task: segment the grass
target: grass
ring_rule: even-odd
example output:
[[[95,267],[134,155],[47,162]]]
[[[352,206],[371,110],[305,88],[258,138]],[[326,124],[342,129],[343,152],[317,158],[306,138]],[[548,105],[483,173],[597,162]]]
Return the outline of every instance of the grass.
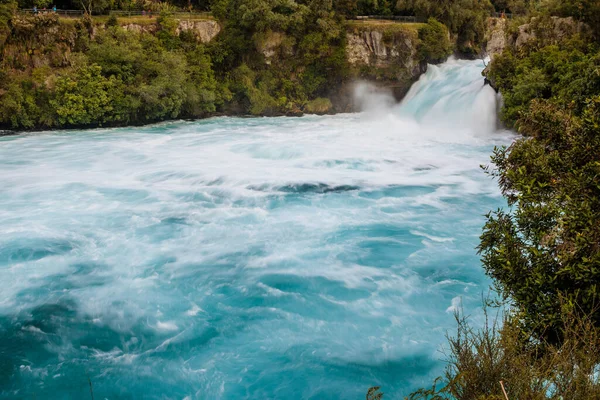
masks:
[[[128,16],[124,17],[117,17],[117,20],[120,25],[127,25],[132,24],[144,26],[156,24],[157,16],[152,16],[151,18],[147,16]],[[104,24],[107,22],[110,17],[108,16],[94,16],[93,19],[94,22]]]

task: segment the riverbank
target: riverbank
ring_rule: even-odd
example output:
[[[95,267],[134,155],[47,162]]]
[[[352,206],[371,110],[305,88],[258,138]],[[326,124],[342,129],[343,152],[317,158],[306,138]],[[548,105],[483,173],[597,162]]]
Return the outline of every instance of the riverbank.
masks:
[[[221,115],[238,116],[297,116],[305,114],[328,114],[357,111],[353,95],[355,82],[364,81],[389,92],[399,101],[426,69],[426,55],[419,53],[419,33],[427,24],[368,21],[349,21],[333,16],[320,29],[310,24],[311,13],[302,27],[259,29],[254,26],[232,25],[229,20],[201,19],[178,19],[166,14],[139,22],[128,17],[122,18],[90,19],[60,18],[55,13],[33,15],[13,14],[8,21],[10,29],[0,42],[2,49],[0,93],[0,129],[13,131],[141,125],[175,119],[195,119]]]

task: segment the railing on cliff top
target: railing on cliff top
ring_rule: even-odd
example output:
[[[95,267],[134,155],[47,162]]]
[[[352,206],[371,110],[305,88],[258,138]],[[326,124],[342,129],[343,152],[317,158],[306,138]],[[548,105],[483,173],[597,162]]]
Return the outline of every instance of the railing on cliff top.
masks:
[[[84,10],[62,10],[58,9],[55,11],[51,9],[39,9],[35,10],[31,9],[22,9],[18,11],[25,14],[35,14],[54,13],[64,17],[80,17],[84,15]],[[94,13],[94,15],[112,15],[124,17],[137,16],[156,16],[160,14],[159,12],[141,11],[136,11],[111,10],[101,13]],[[208,19],[212,18],[212,13],[208,12],[187,12],[177,11],[172,13],[175,17],[183,18],[186,17],[190,17],[198,19]]]
[[[372,15],[367,16],[356,16],[348,19],[357,20],[383,20],[403,22],[412,23],[426,23],[428,19],[424,17],[410,16],[390,16]],[[491,15],[497,18],[506,18],[511,19],[513,15],[509,13],[496,12]]]
[[[82,10],[62,10],[56,9],[58,10],[54,11],[51,9],[36,9],[38,10],[30,9],[23,9],[19,10],[20,13],[29,14],[35,14],[54,13],[58,14],[60,16],[79,17],[84,15],[84,11]]]

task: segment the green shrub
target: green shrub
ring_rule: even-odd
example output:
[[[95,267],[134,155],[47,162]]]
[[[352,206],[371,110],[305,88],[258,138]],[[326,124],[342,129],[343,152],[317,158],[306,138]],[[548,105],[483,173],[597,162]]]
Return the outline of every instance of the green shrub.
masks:
[[[119,26],[118,20],[115,14],[111,14],[106,24],[107,27],[114,27]]]
[[[457,315],[457,330],[455,336],[448,336],[448,347],[445,351],[447,366],[445,375],[437,380],[432,389],[422,389],[409,396],[407,400],[505,400],[503,386],[509,399],[559,400],[566,399],[575,400],[600,399],[600,378],[596,372],[600,361],[600,336],[590,319],[566,309],[561,318],[561,325],[565,336],[569,339],[560,345],[544,342],[532,347],[526,343],[518,322],[518,315],[510,314],[503,318],[486,316],[483,328],[474,328],[464,316]]]
[[[325,114],[330,112],[333,106],[331,102],[328,98],[317,98],[307,103],[304,108],[307,113],[320,114]]]
[[[10,2],[6,3],[0,3],[0,51],[11,32],[10,21],[17,8],[17,4],[14,2]]]
[[[84,65],[77,67],[73,75],[59,77],[56,83],[56,89],[54,93],[54,99],[49,102],[57,114],[57,121],[60,125],[71,126],[82,126],[96,124],[101,124],[109,120],[112,109],[110,93],[115,84],[114,79],[107,79],[101,75],[101,67],[97,65]]]
[[[8,127],[14,129],[30,129],[35,127],[38,122],[40,111],[36,101],[36,91],[32,90],[32,86],[26,81],[17,81],[15,78],[8,86],[5,93],[0,98],[0,120]]]
[[[558,40],[542,35],[520,50],[509,48],[490,65],[489,76],[504,97],[502,116],[506,123],[519,129],[528,138],[518,140],[509,148],[496,149],[492,160],[496,167],[492,172],[508,200],[510,208],[489,214],[480,247],[486,272],[495,279],[497,290],[521,312],[523,329],[537,339],[560,343],[564,338],[560,324],[562,299],[570,304],[577,304],[583,312],[590,315],[595,325],[600,328],[599,295],[597,284],[600,280],[600,250],[597,245],[600,241],[600,190],[597,183],[600,172],[600,140],[597,133],[600,122],[600,73],[600,53],[597,46],[584,40],[575,33]],[[544,24],[547,18],[539,18],[540,24]]]
[[[402,15],[407,13],[426,18],[433,17],[448,27],[450,31],[457,37],[457,50],[463,54],[473,57],[480,53],[485,36],[487,18],[490,16],[494,9],[489,0],[473,0],[451,1],[427,0],[398,0],[396,8]]]
[[[517,140],[510,148],[497,148],[492,159],[497,169],[492,172],[499,180],[500,186],[510,205],[510,210],[500,210],[489,215],[481,240],[480,249],[486,271],[495,281],[498,291],[518,309],[523,311],[523,328],[536,338],[557,342],[563,341],[561,326],[561,298],[571,304],[577,304],[583,312],[590,315],[596,326],[600,328],[600,313],[598,308],[600,297],[597,283],[600,279],[600,188],[598,181],[600,174],[600,138],[597,131],[600,126],[600,95],[589,99],[580,117],[548,100],[535,100],[521,117],[519,127],[530,138]]]
[[[418,48],[418,52],[420,60],[430,63],[440,63],[445,61],[452,52],[452,44],[449,36],[449,32],[446,26],[433,18],[430,18],[427,24],[418,30],[419,38],[420,40]]]

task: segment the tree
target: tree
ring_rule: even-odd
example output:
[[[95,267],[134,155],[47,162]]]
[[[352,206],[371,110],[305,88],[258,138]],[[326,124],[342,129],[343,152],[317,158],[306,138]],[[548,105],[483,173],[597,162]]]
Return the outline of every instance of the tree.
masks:
[[[420,59],[426,62],[433,63],[437,63],[444,62],[452,52],[452,43],[451,43],[448,30],[446,26],[433,18],[430,18],[425,26],[419,29],[419,37],[420,41],[418,49]]]
[[[446,25],[453,34],[457,35],[457,50],[467,56],[474,56],[480,52],[482,44],[484,40],[486,27],[486,21],[494,9],[489,0],[397,0],[396,7],[399,13],[407,13],[421,17],[427,18],[431,17],[436,19]]]
[[[75,76],[63,76],[58,79],[56,85],[55,98],[50,102],[54,108],[57,115],[57,120],[61,125],[74,126],[80,126],[106,122],[112,110],[110,91],[115,85],[114,79],[106,79],[101,74],[101,67],[97,65],[83,65],[78,67]]]
[[[112,6],[114,0],[80,0],[80,5],[87,15],[91,16],[95,12],[101,12]],[[41,1],[47,1],[43,0]]]
[[[498,211],[489,215],[481,240],[480,250],[486,271],[495,281],[498,290],[506,299],[510,299],[522,313],[523,326],[526,331],[552,342],[559,342],[563,339],[560,322],[563,305],[567,304],[586,315],[592,315],[595,326],[600,327],[600,137],[600,96],[596,95],[588,100],[580,117],[548,100],[534,100],[519,121],[520,130],[529,137],[517,141],[509,148],[496,149],[492,159],[497,168],[492,174],[497,177],[503,194],[507,197],[510,209]]]
[[[8,2],[6,3],[0,3],[0,48],[1,50],[5,42],[8,38],[11,32],[10,25],[10,21],[12,17],[16,11],[17,5],[15,2]]]
[[[335,11],[340,14],[346,17],[351,18],[356,16],[358,12],[358,0],[335,0],[333,4]]]

